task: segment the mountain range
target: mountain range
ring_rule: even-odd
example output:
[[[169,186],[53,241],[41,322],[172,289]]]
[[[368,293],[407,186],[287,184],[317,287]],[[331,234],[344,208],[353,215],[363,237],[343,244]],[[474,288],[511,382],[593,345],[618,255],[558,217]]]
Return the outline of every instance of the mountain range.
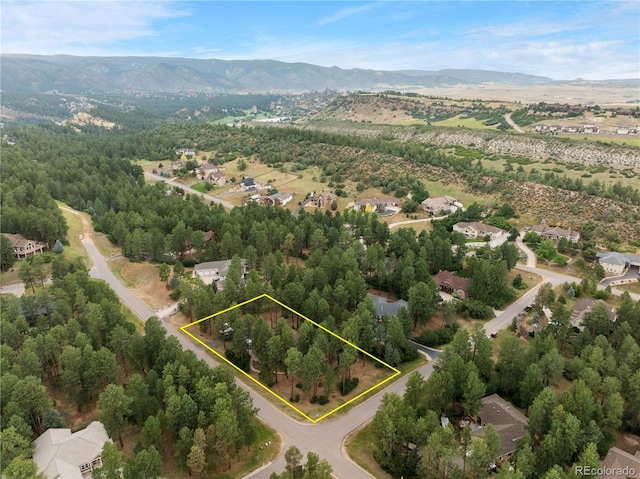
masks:
[[[288,63],[270,60],[230,60],[148,57],[83,57],[63,55],[52,56],[5,54],[0,56],[2,90],[12,92],[39,93],[54,91],[70,94],[117,92],[175,93],[188,91],[217,93],[321,91],[327,89],[350,91],[401,89],[405,91],[422,88],[466,84],[497,84],[527,86],[553,83],[551,78],[524,74],[477,70],[451,69],[436,71],[409,70],[399,71],[330,68],[304,63]]]

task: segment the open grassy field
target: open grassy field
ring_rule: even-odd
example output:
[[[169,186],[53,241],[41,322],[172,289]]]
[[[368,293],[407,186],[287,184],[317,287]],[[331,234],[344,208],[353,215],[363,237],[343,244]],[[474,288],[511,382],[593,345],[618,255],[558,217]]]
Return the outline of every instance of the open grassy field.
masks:
[[[457,115],[456,117],[449,118],[445,120],[439,121],[433,121],[430,123],[434,126],[457,127],[463,127],[475,129],[489,129],[496,130],[498,125],[488,126],[484,125],[484,120],[477,120],[474,118],[461,118],[461,115]]]
[[[77,215],[72,213],[65,209],[61,209],[62,213],[69,228],[67,235],[69,245],[65,246],[64,255],[67,259],[72,260],[79,256],[83,258],[88,268],[92,268],[92,263],[88,254],[82,245],[80,238],[84,233],[82,220]],[[84,216],[86,221],[91,225],[91,219],[88,214],[82,213],[76,213],[83,216]],[[62,205],[61,201],[56,203]]]
[[[559,134],[558,137],[564,137],[573,139],[577,139],[599,143],[603,143],[605,144],[610,143],[640,148],[640,136],[636,135],[587,135],[589,136],[570,134]]]
[[[368,472],[374,477],[380,479],[392,479],[392,476],[383,470],[376,461],[373,455],[373,446],[375,438],[370,421],[368,424],[352,433],[347,437],[345,446],[349,457],[357,464]]]

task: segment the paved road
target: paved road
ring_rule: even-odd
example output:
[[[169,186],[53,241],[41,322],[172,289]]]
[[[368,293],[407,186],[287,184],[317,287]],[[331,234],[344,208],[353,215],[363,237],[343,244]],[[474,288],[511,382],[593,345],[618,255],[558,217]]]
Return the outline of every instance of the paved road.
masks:
[[[521,233],[516,239],[516,244],[526,255],[527,257],[526,266],[535,268],[537,264],[537,259],[536,255],[523,241],[523,234]]]
[[[505,114],[504,117],[507,122],[512,128],[519,133],[524,133],[524,132],[512,119],[510,115],[511,114]]]
[[[211,201],[215,203],[222,204],[225,208],[232,209],[236,206],[227,201],[217,197],[204,193],[202,193],[174,180],[156,175],[152,173],[144,172],[145,177],[155,182],[163,181],[169,185],[178,187],[183,189],[193,194],[199,195],[207,201]]]
[[[280,433],[284,442],[283,450],[295,444],[303,454],[312,451],[327,459],[333,468],[335,476],[342,479],[358,479],[372,477],[345,456],[344,443],[347,436],[370,420],[377,410],[384,393],[389,392],[403,394],[409,376],[405,376],[379,392],[365,402],[355,407],[347,413],[317,424],[299,422],[284,414],[277,408],[240,381],[237,383],[250,393],[254,404],[259,410],[258,416],[266,423]],[[155,315],[154,311],[127,289],[113,274],[91,238],[88,222],[83,217],[84,237],[82,242],[94,264],[90,271],[91,277],[106,281],[124,303],[139,317],[144,321]],[[539,284],[496,317],[484,324],[488,336],[509,325],[513,317],[535,298]],[[192,350],[198,358],[215,367],[218,363],[208,355],[203,347],[195,343],[181,333],[166,320],[162,321],[169,334],[177,338],[183,348]],[[580,280],[574,277],[522,265],[516,267],[523,271],[530,271],[544,276],[545,280],[556,284]],[[280,454],[274,462],[254,472],[246,477],[264,478],[275,472],[279,473],[285,469],[284,455]],[[425,378],[430,377],[435,362],[431,361],[417,370]],[[437,357],[438,351],[429,348],[427,352],[431,357]]]

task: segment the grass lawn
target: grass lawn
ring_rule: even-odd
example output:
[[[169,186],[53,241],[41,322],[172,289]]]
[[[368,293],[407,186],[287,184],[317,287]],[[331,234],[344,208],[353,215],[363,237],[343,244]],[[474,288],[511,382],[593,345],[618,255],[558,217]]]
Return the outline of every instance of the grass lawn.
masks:
[[[640,281],[633,283],[629,283],[617,285],[612,286],[612,288],[617,288],[631,293],[640,294]]]
[[[88,254],[82,245],[80,238],[83,234],[83,227],[82,220],[77,215],[73,214],[66,210],[60,209],[69,228],[68,230],[67,237],[69,244],[64,246],[64,255],[66,259],[71,261],[78,256],[83,257],[88,268],[92,268],[92,262]],[[78,213],[86,217],[85,218],[91,225],[91,219],[88,214],[82,213]],[[63,203],[58,202],[59,205],[63,205]]]
[[[375,436],[370,421],[366,426],[349,435],[346,440],[346,449],[349,456],[353,461],[373,476],[380,479],[390,479],[393,477],[383,470],[374,458],[373,453],[373,447]]]
[[[615,144],[628,146],[633,147],[640,147],[640,136],[636,135],[627,135],[605,136],[601,135],[589,136],[583,136],[579,138],[575,135],[565,135],[561,134],[557,136],[570,138],[576,140],[588,141],[593,142],[604,144],[611,143]]]
[[[212,185],[208,182],[206,181],[202,181],[190,185],[190,188],[201,193],[206,194],[215,195],[215,191],[221,188]],[[211,189],[207,190],[207,185],[211,185]]]

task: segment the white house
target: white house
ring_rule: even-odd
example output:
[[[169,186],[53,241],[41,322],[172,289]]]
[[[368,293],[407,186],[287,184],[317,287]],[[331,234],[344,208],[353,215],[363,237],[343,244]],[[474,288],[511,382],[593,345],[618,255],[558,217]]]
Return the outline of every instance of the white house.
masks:
[[[34,441],[34,452],[33,459],[39,470],[49,479],[90,479],[92,470],[102,467],[101,451],[105,443],[111,441],[102,423],[98,421],[93,421],[84,429],[71,434],[71,429],[48,429]]]
[[[205,284],[211,284],[215,281],[216,285],[219,290],[223,289],[224,283],[228,274],[229,268],[232,260],[224,260],[222,261],[217,261],[201,263],[195,265],[192,275],[194,277],[200,277]],[[247,271],[246,260],[241,258],[241,277],[246,279]]]
[[[491,241],[506,234],[506,231],[497,227],[478,222],[458,222],[453,227],[453,231],[461,233],[468,239],[482,238],[489,236]]]
[[[615,276],[620,276],[631,266],[640,266],[640,256],[615,252],[601,252],[596,254],[599,263],[604,269],[606,273]]]
[[[462,203],[459,202],[453,197],[445,195],[446,196],[425,199],[421,204],[424,211],[434,216],[447,215],[453,213],[458,209],[463,207]]]

